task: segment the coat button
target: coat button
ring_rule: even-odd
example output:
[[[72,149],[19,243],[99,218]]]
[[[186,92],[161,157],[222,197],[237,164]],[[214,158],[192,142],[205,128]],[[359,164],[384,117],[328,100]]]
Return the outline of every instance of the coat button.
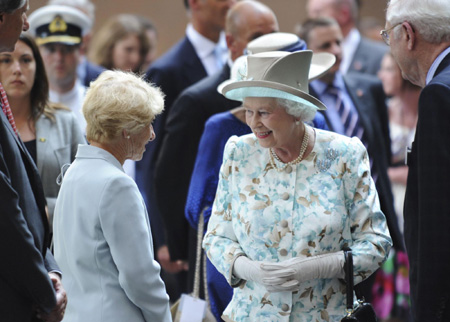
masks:
[[[283,228],[287,228],[288,227],[288,223],[287,220],[282,220],[280,223],[281,227]]]
[[[282,311],[286,312],[289,311],[289,305],[287,304],[283,304],[281,308],[282,310]]]
[[[285,172],[289,174],[293,171],[291,170],[293,170],[291,165],[288,165],[287,167],[286,165]]]
[[[281,256],[287,256],[288,253],[286,249],[280,249],[279,253],[280,253]]]
[[[284,200],[288,200],[290,196],[289,193],[286,192],[280,197]]]

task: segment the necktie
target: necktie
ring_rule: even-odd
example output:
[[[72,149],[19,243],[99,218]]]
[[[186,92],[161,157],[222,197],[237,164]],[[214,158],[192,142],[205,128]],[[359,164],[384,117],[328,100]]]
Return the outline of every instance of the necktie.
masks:
[[[217,69],[218,70],[219,70],[223,67],[224,63],[223,56],[223,50],[219,44],[217,44],[214,48],[214,55],[216,63]]]
[[[327,89],[329,94],[335,97],[335,107],[341,119],[344,129],[344,135],[351,137],[355,136],[359,138],[367,149],[368,147],[368,142],[364,134],[364,129],[361,125],[359,121],[359,117],[356,111],[352,111],[352,108],[343,102],[342,94],[339,88],[331,86]],[[370,161],[371,173],[372,177],[375,183],[377,181],[378,175],[376,170],[373,166],[373,159],[369,156]]]
[[[13,115],[11,111],[9,103],[7,97],[6,93],[1,83],[0,84],[0,92],[2,109],[8,119],[9,122],[16,135],[18,136],[18,132],[16,127]]]
[[[335,98],[335,108],[339,115],[343,126],[345,135],[351,137],[356,136],[362,140],[363,140],[364,129],[360,124],[358,115],[356,111],[352,111],[351,107],[347,104],[344,103],[340,89],[333,86],[330,86],[328,90],[329,94]]]

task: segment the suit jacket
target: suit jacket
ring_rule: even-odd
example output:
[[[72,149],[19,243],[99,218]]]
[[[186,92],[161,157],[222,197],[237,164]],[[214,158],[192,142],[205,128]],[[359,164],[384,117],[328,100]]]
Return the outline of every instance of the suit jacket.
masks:
[[[355,52],[347,73],[354,72],[364,73],[374,75],[376,76],[381,64],[382,59],[385,53],[388,51],[389,47],[382,42],[378,42],[362,37],[360,42]]]
[[[47,202],[50,226],[52,223],[54,208],[60,187],[57,183],[57,178],[61,173],[63,165],[69,165],[75,159],[75,155],[78,148],[78,144],[85,144],[86,140],[78,124],[75,114],[71,111],[57,110],[54,122],[44,115],[37,120],[36,125],[37,165],[42,182]]]
[[[59,269],[47,248],[49,243],[49,234],[48,223],[45,211],[45,199],[41,182],[36,166],[27,151],[22,141],[14,133],[4,113],[0,110],[0,226],[0,253],[2,257],[2,263],[0,267],[0,312],[1,320],[8,321],[27,322],[32,320],[34,304],[46,312],[50,311],[56,304],[55,292],[47,272]]]
[[[448,195],[450,188],[450,126],[450,55],[447,55],[438,68],[431,82],[422,90],[419,100],[419,116],[414,140],[411,151],[406,158],[409,169],[404,209],[405,219],[405,238],[410,264],[410,278],[412,309],[414,321],[450,321],[450,282],[448,275],[450,268],[450,235],[447,230],[450,225],[450,199]]]
[[[166,127],[166,133],[156,162],[155,179],[157,203],[166,227],[168,240],[167,241],[172,259],[188,259],[188,249],[187,245],[189,225],[184,215],[184,210],[191,176],[197,154],[198,147],[205,123],[209,117],[215,114],[226,111],[241,105],[240,102],[227,99],[217,91],[217,86],[222,82],[230,78],[230,67],[226,64],[220,72],[207,77],[183,91],[173,105],[168,115]]]
[[[373,162],[372,170],[376,171],[378,175],[376,182],[376,186],[379,196],[381,208],[386,217],[391,236],[395,247],[400,250],[404,250],[404,244],[402,235],[399,229],[398,223],[393,204],[393,198],[389,179],[387,172],[390,160],[390,144],[387,109],[385,102],[385,96],[379,80],[373,76],[360,73],[353,73],[344,76],[344,80],[347,91],[351,98],[358,113],[361,125],[364,129],[364,134],[368,142],[368,153]],[[315,91],[311,87],[310,94],[320,99]],[[326,111],[321,111],[327,120],[328,119]],[[332,123],[328,123],[329,128],[333,131]]]
[[[64,282],[69,301],[64,319],[65,322],[82,322],[89,321],[104,322],[125,321],[132,322],[155,321],[171,321],[169,306],[169,299],[166,293],[164,284],[159,276],[160,268],[154,257],[149,222],[144,202],[133,179],[125,174],[119,161],[109,152],[91,145],[80,145],[74,162],[65,174],[55,208],[54,231],[55,256],[65,273]]]
[[[90,86],[90,82],[96,80],[99,75],[104,71],[107,70],[103,67],[95,64],[89,61],[85,58],[78,68],[80,68],[84,70],[80,73],[84,76],[81,80],[82,84],[87,87],[89,87]]]
[[[173,103],[180,93],[186,88],[207,76],[207,74],[200,59],[197,55],[194,48],[188,38],[184,37],[166,53],[152,64],[146,74],[146,78],[151,82],[161,88],[165,95],[165,111],[154,120],[153,126],[156,136],[155,140],[148,146],[143,156],[142,160],[136,163],[136,181],[140,189],[145,196],[146,202],[149,210],[156,248],[165,243],[162,225],[160,219],[160,215],[157,207],[155,198],[154,173],[156,158],[159,152],[165,133],[165,124]]]

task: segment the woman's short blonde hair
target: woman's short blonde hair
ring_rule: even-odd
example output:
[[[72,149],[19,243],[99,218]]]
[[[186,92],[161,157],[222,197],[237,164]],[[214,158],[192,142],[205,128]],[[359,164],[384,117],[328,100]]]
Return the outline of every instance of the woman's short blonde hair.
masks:
[[[161,90],[153,85],[146,82],[143,78],[129,72],[115,71],[104,71],[95,81],[91,83],[85,98],[82,109],[85,118],[87,122],[86,135],[88,141],[93,141],[103,143],[112,143],[121,136],[123,130],[132,135],[138,133],[144,128],[149,126],[156,116],[162,112],[164,108],[164,95]]]

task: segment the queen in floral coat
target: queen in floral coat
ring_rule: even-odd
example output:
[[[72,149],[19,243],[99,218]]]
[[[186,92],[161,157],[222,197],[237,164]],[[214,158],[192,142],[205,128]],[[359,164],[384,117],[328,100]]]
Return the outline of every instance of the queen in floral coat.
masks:
[[[203,245],[211,261],[235,289],[231,300],[222,317],[225,321],[300,321],[304,322],[339,321],[344,316],[346,304],[342,248],[351,247],[354,259],[354,283],[359,283],[377,270],[386,258],[392,244],[385,217],[380,208],[377,192],[370,174],[370,164],[366,149],[358,138],[348,138],[331,132],[314,129],[303,123],[313,118],[317,109],[326,109],[322,103],[309,95],[307,89],[309,68],[312,54],[309,50],[292,53],[268,53],[249,56],[247,80],[233,83],[222,89],[227,98],[243,100],[247,122],[253,133],[240,137],[232,136],[226,144],[217,192]],[[329,64],[324,62],[324,72]]]

